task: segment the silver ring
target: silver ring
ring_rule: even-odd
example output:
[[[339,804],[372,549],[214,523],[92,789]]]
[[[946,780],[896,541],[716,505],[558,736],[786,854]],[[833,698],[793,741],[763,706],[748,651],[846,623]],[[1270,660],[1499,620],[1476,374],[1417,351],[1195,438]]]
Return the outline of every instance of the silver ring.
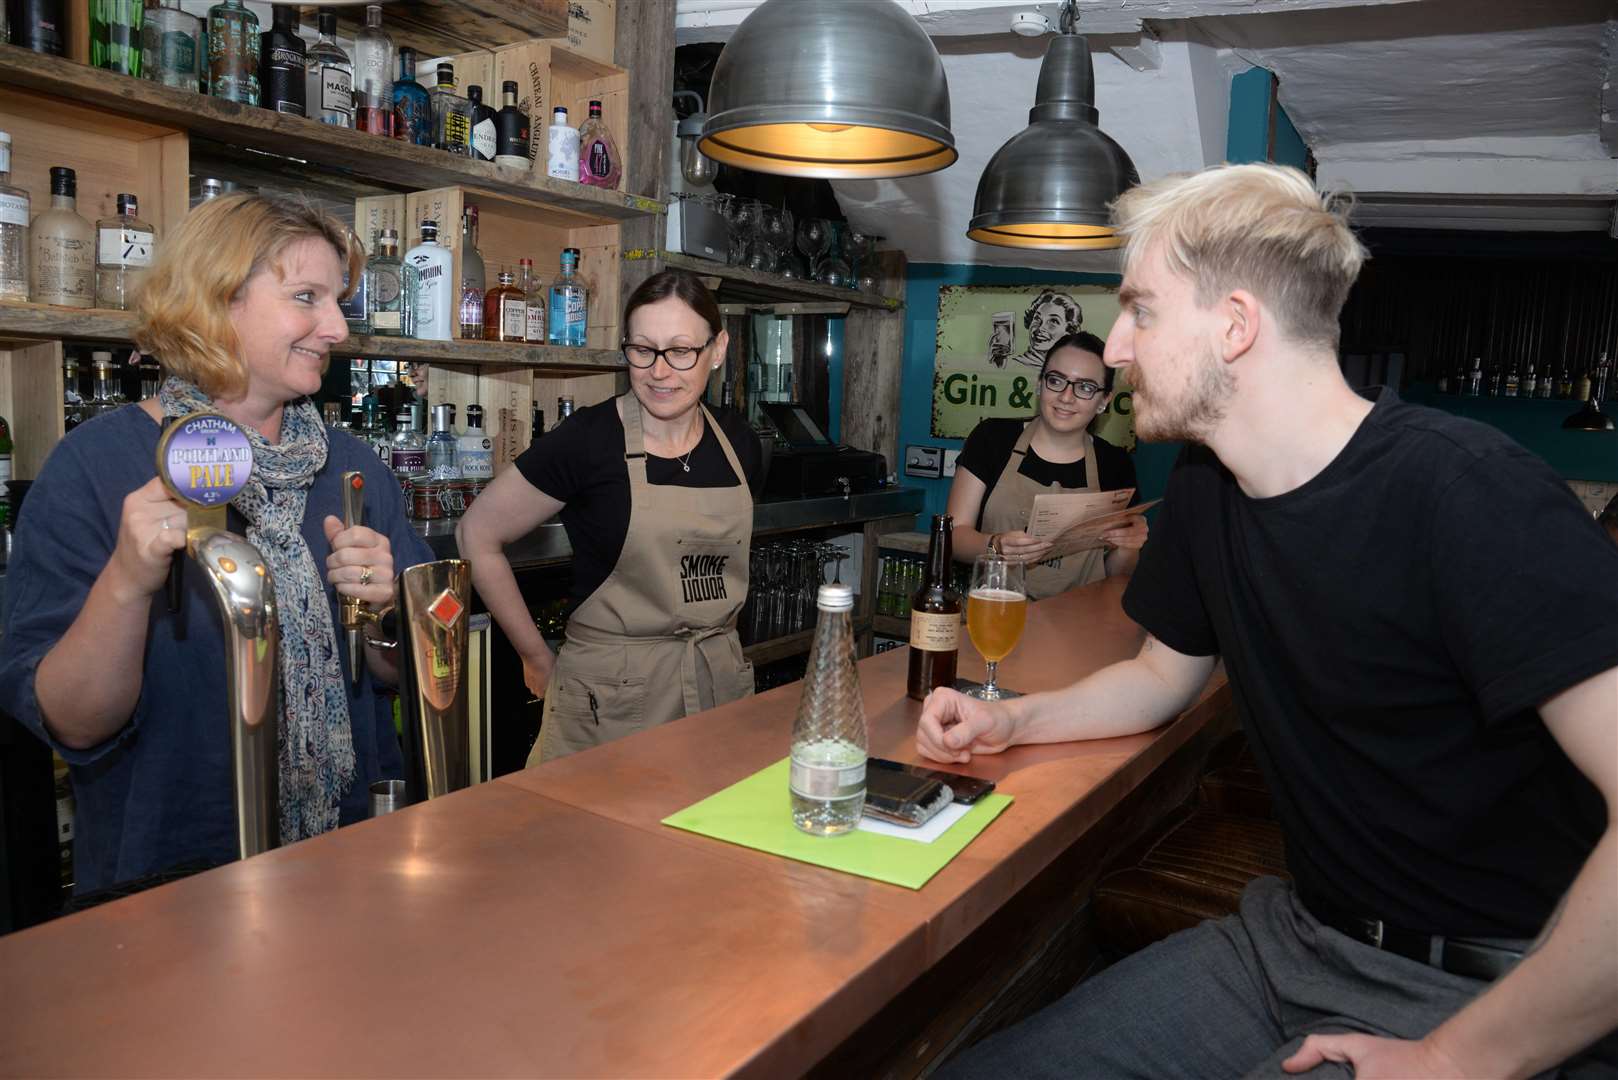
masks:
[[[366,585],[371,582],[374,572],[373,567],[367,565],[362,568],[357,584]]]
[[[171,516],[165,516],[162,520],[162,530],[167,530],[171,528]]]

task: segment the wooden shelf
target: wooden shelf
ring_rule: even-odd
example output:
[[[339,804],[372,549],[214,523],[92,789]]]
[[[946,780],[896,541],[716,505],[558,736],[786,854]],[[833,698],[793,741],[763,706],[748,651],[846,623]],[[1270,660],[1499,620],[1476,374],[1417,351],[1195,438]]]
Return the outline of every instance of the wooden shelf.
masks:
[[[812,644],[815,632],[812,628],[802,632],[768,640],[744,647],[743,652],[745,658],[757,666],[808,652]],[[867,617],[856,617],[851,624],[856,636],[871,630],[871,619]]]
[[[568,32],[568,0],[522,0],[516,3],[505,0],[406,0],[387,5],[384,16],[385,24],[397,44],[415,47],[423,58],[475,49],[490,49],[527,40],[565,37]],[[351,39],[364,22],[363,6],[338,7],[340,32]],[[299,5],[303,27],[314,27],[318,7]]]
[[[873,629],[876,634],[902,640],[908,640],[910,632],[910,621],[908,617],[898,617],[876,613],[873,617]]]
[[[172,126],[239,150],[245,161],[282,157],[402,191],[458,184],[521,201],[548,214],[558,227],[571,228],[610,224],[663,212],[664,206],[654,199],[561,181],[528,171],[457,157],[436,150],[172,88],[9,45],[0,45],[0,85],[15,87],[154,123]]]
[[[667,266],[680,268],[705,277],[720,278],[719,299],[724,302],[796,303],[826,301],[897,312],[904,306],[899,300],[856,290],[785,278],[777,275],[671,252],[660,252],[656,254]],[[641,252],[639,258],[652,258],[652,253]],[[626,258],[635,258],[637,253],[627,253]]]
[[[446,363],[530,366],[551,371],[598,373],[623,369],[622,354],[615,350],[569,348],[556,346],[464,340],[431,341],[392,337],[354,336],[332,350],[334,357],[379,356],[400,359]],[[77,309],[30,303],[0,302],[0,343],[58,339],[101,341],[128,345],[133,344],[134,315],[129,312],[100,309]]]

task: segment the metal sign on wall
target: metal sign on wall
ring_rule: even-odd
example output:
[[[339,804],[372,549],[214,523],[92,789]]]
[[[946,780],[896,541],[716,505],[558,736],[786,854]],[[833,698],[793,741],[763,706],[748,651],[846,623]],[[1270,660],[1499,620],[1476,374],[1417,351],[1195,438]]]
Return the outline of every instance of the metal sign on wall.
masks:
[[[1066,334],[1083,330],[1105,339],[1118,314],[1117,287],[1080,285],[1030,286],[946,286],[939,289],[931,433],[935,437],[965,438],[980,421],[989,418],[1033,416],[1039,371],[1049,347]],[[1134,449],[1134,436],[1128,380],[1120,373],[1107,409],[1097,420],[1094,433],[1121,448]]]

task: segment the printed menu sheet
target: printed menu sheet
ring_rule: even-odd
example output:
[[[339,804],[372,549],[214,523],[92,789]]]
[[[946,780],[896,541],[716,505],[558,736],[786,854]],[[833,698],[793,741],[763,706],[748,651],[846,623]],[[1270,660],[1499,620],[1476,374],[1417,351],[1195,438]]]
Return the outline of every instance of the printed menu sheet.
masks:
[[[1127,523],[1130,518],[1155,506],[1161,499],[1129,507],[1135,488],[1099,492],[1038,494],[1034,498],[1027,531],[1035,540],[1050,540],[1053,545],[1046,558],[1056,558],[1104,546],[1102,534]]]

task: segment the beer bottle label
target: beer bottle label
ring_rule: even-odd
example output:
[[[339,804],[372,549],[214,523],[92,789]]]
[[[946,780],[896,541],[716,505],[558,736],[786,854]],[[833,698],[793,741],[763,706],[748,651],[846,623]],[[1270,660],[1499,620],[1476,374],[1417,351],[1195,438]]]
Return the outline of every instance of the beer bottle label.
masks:
[[[942,614],[922,612],[913,610],[910,617],[910,647],[924,651],[943,652],[959,650],[960,618],[958,613]]]

